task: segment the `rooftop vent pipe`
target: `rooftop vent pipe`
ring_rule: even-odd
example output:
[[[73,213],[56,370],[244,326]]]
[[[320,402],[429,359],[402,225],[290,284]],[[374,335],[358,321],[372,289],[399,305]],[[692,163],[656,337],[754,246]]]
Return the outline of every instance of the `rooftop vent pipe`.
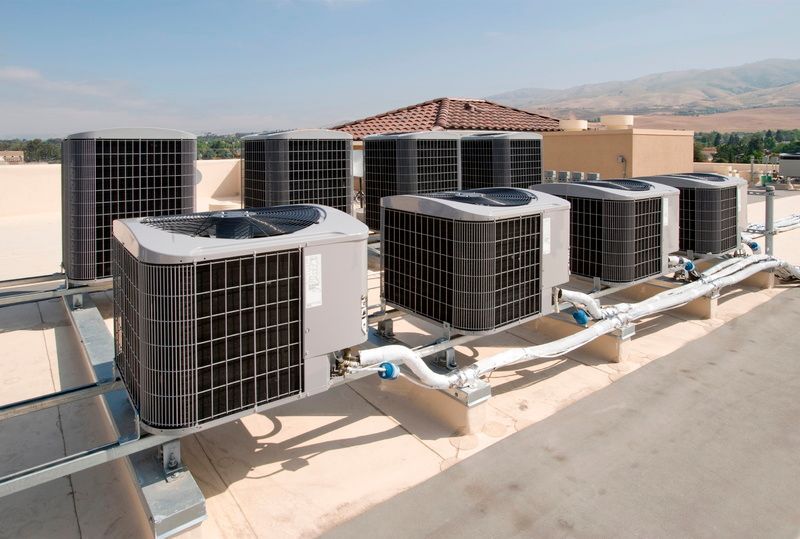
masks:
[[[570,119],[560,119],[559,122],[559,126],[561,130],[566,131],[582,131],[588,129],[588,123],[586,120]]]
[[[613,130],[628,129],[633,127],[634,123],[634,115],[605,115],[600,117],[600,123],[606,127],[606,129]]]

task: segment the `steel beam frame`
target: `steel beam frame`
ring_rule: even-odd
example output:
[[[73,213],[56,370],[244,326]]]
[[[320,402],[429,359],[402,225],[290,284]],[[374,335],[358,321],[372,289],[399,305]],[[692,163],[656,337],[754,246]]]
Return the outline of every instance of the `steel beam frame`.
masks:
[[[138,488],[138,492],[155,537],[168,537],[198,524],[207,518],[205,507],[205,499],[190,472],[180,465],[180,441],[176,435],[150,435],[140,438],[138,418],[126,391],[121,390],[105,394],[105,407],[111,423],[119,437],[119,452],[130,446],[134,449],[126,453],[131,456],[126,462]],[[101,381],[115,378],[114,365],[114,340],[89,294],[64,298],[64,303],[78,337],[81,341],[85,357],[93,368],[97,380]],[[162,455],[169,455],[177,463],[169,474],[165,473]],[[136,430],[130,431],[131,418]]]
[[[123,458],[137,486],[137,490],[150,523],[153,536],[158,538],[169,537],[196,525],[206,518],[205,499],[190,472],[183,466],[180,455],[180,442],[178,434],[142,434],[139,429],[139,419],[122,383],[116,376],[113,363],[114,353],[113,339],[91,297],[84,294],[90,287],[82,287],[63,299],[73,328],[81,344],[83,354],[91,368],[96,382],[0,407],[0,420],[90,397],[103,395],[103,408],[118,440],[4,476],[0,478],[0,498],[116,459]]]

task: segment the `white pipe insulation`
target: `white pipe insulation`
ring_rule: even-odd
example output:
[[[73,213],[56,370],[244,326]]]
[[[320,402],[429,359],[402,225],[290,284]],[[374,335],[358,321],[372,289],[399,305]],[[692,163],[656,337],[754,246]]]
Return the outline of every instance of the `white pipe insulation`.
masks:
[[[561,289],[559,292],[559,299],[572,305],[577,308],[583,308],[593,319],[598,320],[606,318],[605,313],[599,301],[588,294],[580,292]]]
[[[620,312],[628,306],[628,304],[620,304],[604,308],[597,299],[588,294],[575,291],[561,289],[559,292],[559,298],[565,302],[571,304],[574,308],[584,309],[592,319],[597,320],[608,318]],[[688,272],[693,273],[696,268],[693,262],[685,257],[677,256],[669,256],[668,261],[669,267],[673,269],[683,269]],[[713,267],[718,271],[732,264],[736,263],[736,259],[729,259]]]
[[[392,345],[361,351],[359,357],[360,367],[354,367],[353,371],[379,364],[405,364],[419,379],[421,384],[432,389],[444,389],[469,386],[479,378],[497,369],[537,358],[557,357],[582,346],[599,337],[647,316],[677,307],[743,280],[759,272],[772,269],[785,276],[800,279],[800,268],[765,255],[755,255],[743,258],[725,260],[701,274],[699,280],[658,294],[641,302],[632,304],[624,303],[603,307],[592,297],[581,293],[562,290],[562,299],[584,305],[600,321],[577,333],[542,345],[512,349],[484,359],[480,359],[468,367],[445,374],[435,373],[416,352],[404,346]]]
[[[783,232],[795,229],[800,227],[800,212],[774,221],[774,228],[775,232]],[[745,231],[751,233],[763,234],[766,232],[766,228],[765,224],[753,223],[748,225]]]
[[[681,256],[670,255],[668,258],[668,266],[672,269],[685,269],[688,271],[692,271],[695,266],[693,262],[687,258]]]

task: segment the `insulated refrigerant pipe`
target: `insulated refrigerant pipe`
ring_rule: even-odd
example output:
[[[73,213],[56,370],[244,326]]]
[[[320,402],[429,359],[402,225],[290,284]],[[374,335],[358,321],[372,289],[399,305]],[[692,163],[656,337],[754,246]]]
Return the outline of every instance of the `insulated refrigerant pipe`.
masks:
[[[666,291],[641,302],[630,304],[620,304],[602,308],[600,312],[605,318],[585,329],[567,337],[541,345],[514,349],[477,361],[468,367],[445,374],[436,373],[412,350],[404,346],[396,345],[361,351],[359,356],[360,366],[352,370],[379,364],[404,364],[419,378],[420,384],[433,389],[444,389],[469,386],[481,377],[497,369],[538,358],[556,357],[582,346],[599,337],[647,316],[677,307],[727,286],[737,283],[759,272],[773,269],[785,275],[800,279],[800,268],[765,255],[757,255],[738,259],[727,260],[701,275],[700,279],[676,289]]]
[[[800,214],[794,214],[774,221],[773,225],[775,233],[786,232],[795,229],[800,228]],[[764,234],[766,229],[765,224],[751,224],[746,228],[745,232],[755,234]]]
[[[561,289],[559,292],[559,299],[572,305],[577,308],[583,308],[590,315],[592,319],[599,320],[607,318],[619,312],[630,304],[620,304],[608,307],[603,307],[597,299],[590,295],[585,293]],[[693,262],[684,257],[676,256],[669,256],[669,262],[670,268],[683,267],[686,271],[693,272],[696,268]],[[723,261],[709,269],[704,275],[708,276],[727,268],[738,263],[739,259],[734,258]],[[684,288],[679,288],[675,290],[681,290]]]

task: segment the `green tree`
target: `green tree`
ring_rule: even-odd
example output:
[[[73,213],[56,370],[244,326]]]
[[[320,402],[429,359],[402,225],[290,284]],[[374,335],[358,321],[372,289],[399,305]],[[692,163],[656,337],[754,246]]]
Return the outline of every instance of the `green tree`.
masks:
[[[694,162],[702,162],[706,161],[706,157],[702,150],[703,150],[703,145],[699,142],[696,141],[694,144],[694,153],[693,158]]]

